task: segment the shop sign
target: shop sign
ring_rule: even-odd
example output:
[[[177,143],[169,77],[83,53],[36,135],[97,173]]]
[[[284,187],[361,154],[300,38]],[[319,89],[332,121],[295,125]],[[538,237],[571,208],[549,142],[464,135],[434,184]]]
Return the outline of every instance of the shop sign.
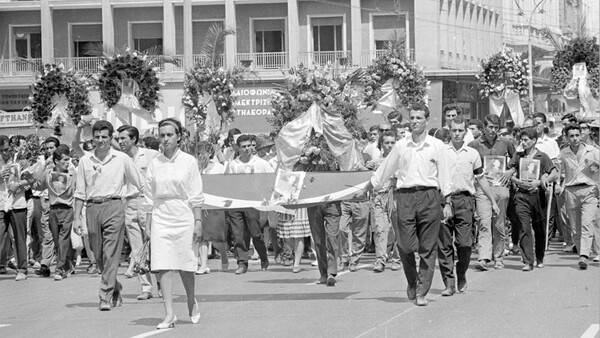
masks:
[[[14,112],[7,112],[0,110],[0,128],[26,127],[32,126],[34,121],[32,112],[28,111]]]

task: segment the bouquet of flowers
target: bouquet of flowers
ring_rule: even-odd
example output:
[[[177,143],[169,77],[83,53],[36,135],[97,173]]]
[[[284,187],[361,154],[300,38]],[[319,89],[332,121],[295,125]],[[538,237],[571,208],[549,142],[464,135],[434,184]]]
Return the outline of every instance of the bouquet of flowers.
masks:
[[[488,59],[482,61],[481,65],[482,71],[477,75],[480,94],[484,97],[501,92],[506,89],[512,90],[523,96],[528,95],[528,76],[529,68],[527,64],[527,60],[523,60],[512,50],[503,49],[503,50],[493,55]]]
[[[550,75],[551,80],[553,84],[553,89],[561,92],[573,77],[572,70],[573,65],[577,63],[584,62],[588,71],[588,76],[587,80],[593,95],[596,99],[600,99],[600,47],[595,37],[579,37],[572,40],[556,53]]]
[[[42,125],[52,117],[55,106],[56,97],[65,96],[67,103],[65,108],[68,115],[72,120],[74,124],[79,123],[82,115],[89,115],[92,111],[88,94],[88,85],[86,80],[82,77],[78,76],[73,69],[65,71],[63,65],[49,64],[45,64],[40,74],[37,75],[33,85],[32,95],[29,98],[29,108],[32,112],[36,121]],[[52,119],[56,125],[62,125],[67,122],[62,117],[57,119]]]
[[[393,79],[393,87],[401,102],[405,107],[409,108],[416,103],[424,103],[427,93],[429,82],[424,76],[422,68],[417,65],[408,59],[404,50],[390,46],[383,55],[379,56],[367,69],[364,84],[364,103],[370,106],[374,105],[387,93],[382,90],[382,86],[390,79]]]

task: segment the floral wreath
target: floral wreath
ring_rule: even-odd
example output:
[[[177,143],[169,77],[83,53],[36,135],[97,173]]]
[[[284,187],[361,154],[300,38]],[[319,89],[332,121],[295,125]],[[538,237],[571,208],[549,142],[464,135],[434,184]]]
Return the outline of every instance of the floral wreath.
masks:
[[[131,53],[128,48],[125,55],[105,56],[103,62],[101,71],[98,80],[98,84],[101,99],[105,102],[108,108],[112,108],[118,103],[122,93],[122,81],[130,79],[136,83],[139,89],[135,92],[135,96],[138,100],[141,107],[153,114],[156,108],[160,97],[159,94],[160,87],[164,84],[159,81],[157,74],[159,68],[155,58],[135,51]]]
[[[528,93],[528,71],[527,60],[523,60],[512,50],[503,49],[503,50],[493,55],[488,59],[482,61],[481,65],[482,71],[477,75],[480,95],[484,97],[499,93],[506,89],[512,90],[516,92],[521,96],[526,96]]]
[[[242,81],[242,75],[243,71],[236,69],[232,71],[227,71],[222,68],[207,67],[202,64],[198,64],[185,75],[184,86],[184,93],[182,98],[182,102],[185,108],[187,118],[194,123],[198,127],[202,127],[206,118],[208,103],[203,101],[204,94],[210,95],[215,104],[217,113],[221,118],[221,122],[229,122],[233,121],[234,115],[233,105],[235,100],[233,93],[235,85]]]
[[[571,80],[573,76],[572,69],[573,65],[585,61],[588,72],[588,76],[587,80],[593,95],[596,99],[600,98],[600,47],[597,42],[595,37],[579,37],[572,40],[560,50],[556,53],[550,75],[554,90],[562,91]]]
[[[29,108],[32,111],[35,121],[42,124],[52,117],[52,110],[55,104],[52,99],[56,96],[65,95],[68,105],[66,108],[67,113],[71,118],[74,124],[79,123],[82,115],[88,115],[92,113],[92,109],[89,100],[88,91],[86,81],[79,77],[73,69],[66,71],[63,70],[63,65],[49,64],[45,64],[42,72],[38,74],[33,86],[32,94],[29,98],[30,103]],[[55,122],[57,125],[69,122],[58,118]]]
[[[359,90],[354,84],[360,83],[364,74],[364,70],[358,70],[351,74],[337,72],[331,64],[320,66],[307,67],[301,64],[299,67],[290,69],[286,75],[284,84],[279,86],[272,98],[273,116],[266,118],[277,133],[283,126],[297,118],[309,109],[313,102],[317,102],[326,113],[342,116],[345,126],[355,139],[359,139],[361,133],[364,129],[358,119],[359,111],[358,107],[361,101]],[[307,171],[332,171],[337,170],[338,165],[335,157],[331,152],[324,138],[313,131],[309,141],[304,149],[296,169]]]
[[[407,58],[404,50],[390,47],[386,50],[384,54],[378,57],[373,64],[367,67],[364,85],[364,103],[368,106],[374,106],[387,93],[381,88],[389,79],[393,79],[393,88],[404,106],[408,108],[417,103],[425,103],[429,82],[424,75],[422,68]]]

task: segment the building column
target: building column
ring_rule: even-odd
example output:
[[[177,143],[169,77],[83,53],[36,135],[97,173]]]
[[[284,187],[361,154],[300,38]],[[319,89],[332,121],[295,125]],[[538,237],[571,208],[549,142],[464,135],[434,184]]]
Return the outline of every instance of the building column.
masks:
[[[352,59],[348,60],[349,65],[362,65],[362,30],[361,7],[361,0],[351,0],[351,44],[352,42],[351,51],[351,58]]]
[[[235,65],[235,60],[237,39],[237,35],[229,35],[225,37],[225,68],[232,69]],[[235,4],[234,0],[225,0],[225,28],[233,28],[237,27],[236,22],[236,17]]]
[[[113,9],[111,5],[110,0],[102,0],[102,37],[104,49],[110,50],[114,49],[114,30],[113,13]]]
[[[163,54],[175,53],[176,49],[176,32],[174,12],[173,0],[163,0]],[[169,64],[165,64],[164,69],[165,73],[172,73],[175,65]]]
[[[300,30],[299,19],[298,4],[298,0],[287,0],[288,24],[288,67],[295,67],[298,65],[299,53]]]
[[[41,10],[41,43],[42,61],[44,64],[48,63],[52,63],[54,58],[54,44],[53,23],[52,10],[49,5],[49,0],[41,0],[40,6]]]
[[[184,0],[183,5],[183,50],[184,54],[183,61],[183,65],[185,70],[190,69],[194,66],[193,57],[193,33],[192,10],[192,4],[191,0]]]

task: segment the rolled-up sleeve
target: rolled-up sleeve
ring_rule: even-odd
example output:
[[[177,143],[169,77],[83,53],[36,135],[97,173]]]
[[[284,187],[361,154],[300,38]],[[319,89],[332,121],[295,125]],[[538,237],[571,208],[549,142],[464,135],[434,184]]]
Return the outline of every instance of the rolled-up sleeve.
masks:
[[[189,172],[187,185],[188,193],[188,204],[193,208],[202,207],[204,200],[202,181],[199,169],[198,168],[197,162],[194,158],[190,162],[188,172]]]
[[[451,170],[455,169],[452,164],[446,151],[454,151],[452,150],[445,150],[443,146],[439,146],[437,150],[438,166],[438,182],[442,195],[445,196],[449,195],[454,191],[454,186],[451,177]]]
[[[399,146],[400,145],[396,144],[391,151],[371,177],[371,183],[376,191],[382,189],[385,184],[399,168]]]
[[[80,161],[80,164],[77,169],[76,182],[76,186],[74,194],[74,198],[82,200],[87,200],[86,189],[85,171],[84,166],[85,166],[84,161]]]

